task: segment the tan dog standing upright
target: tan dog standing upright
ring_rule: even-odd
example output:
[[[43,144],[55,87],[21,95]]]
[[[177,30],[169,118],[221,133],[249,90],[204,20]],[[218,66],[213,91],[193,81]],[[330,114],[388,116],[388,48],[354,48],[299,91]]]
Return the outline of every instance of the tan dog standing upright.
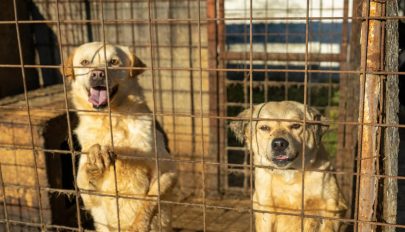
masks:
[[[250,124],[249,120],[235,121],[229,125],[239,140],[246,141],[246,146],[252,148],[255,168],[255,184],[254,203],[256,232],[289,232],[302,231],[301,225],[302,197],[304,206],[304,215],[311,215],[315,217],[304,217],[303,226],[303,231],[310,232],[325,231],[332,232],[339,231],[342,223],[337,220],[324,219],[316,217],[341,218],[344,214],[347,207],[338,186],[334,174],[329,173],[332,167],[328,159],[328,155],[321,142],[321,137],[327,127],[319,123],[307,123],[305,130],[301,122],[305,116],[308,121],[322,121],[323,117],[316,109],[309,107],[305,110],[304,105],[300,103],[291,101],[284,101],[280,102],[271,102],[255,105],[253,109],[252,118],[275,119],[277,120],[254,120]],[[245,110],[238,117],[249,118],[251,114],[251,110]],[[306,170],[303,175],[302,171],[303,153],[303,145],[305,145],[305,152],[304,165]],[[304,178],[304,196],[302,192],[302,178]]]
[[[157,205],[156,200],[150,198],[159,194],[163,197],[167,196],[175,183],[176,177],[174,163],[159,161],[159,173],[154,159],[157,152],[159,158],[169,159],[170,155],[166,149],[163,135],[160,131],[156,131],[156,152],[155,146],[152,115],[144,100],[141,89],[137,82],[137,76],[143,71],[138,69],[133,70],[123,69],[118,67],[144,67],[143,63],[124,46],[103,45],[100,41],[82,45],[75,50],[65,64],[64,74],[71,79],[73,103],[79,111],[79,124],[75,131],[83,150],[86,154],[81,155],[77,177],[77,184],[81,191],[81,196],[85,206],[92,214],[97,231],[117,231],[119,226],[122,231],[159,231],[160,224],[157,215]],[[161,231],[171,231],[170,207],[162,204],[161,211]],[[114,150],[113,155],[110,128],[110,118],[108,112],[108,102],[111,109],[111,120]],[[117,204],[115,196],[116,188],[120,197],[118,201],[119,217],[118,222]],[[115,183],[114,164],[115,162],[117,189]],[[106,64],[109,68],[105,74]],[[104,112],[88,112],[96,110]]]

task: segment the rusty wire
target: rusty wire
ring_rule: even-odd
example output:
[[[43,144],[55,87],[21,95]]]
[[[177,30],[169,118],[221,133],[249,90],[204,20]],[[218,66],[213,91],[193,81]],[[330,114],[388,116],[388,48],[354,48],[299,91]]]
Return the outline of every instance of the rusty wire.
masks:
[[[173,23],[178,24],[198,24],[198,19],[152,19],[150,23],[159,24],[169,24]],[[130,19],[105,19],[104,22],[105,25],[121,23],[122,24],[144,24],[148,26],[149,20]],[[356,20],[360,21],[369,19],[372,20],[399,20],[405,19],[405,16],[388,16],[356,17],[352,17],[348,16],[347,19]],[[213,21],[217,22],[222,21],[239,21],[250,20],[250,17],[227,17],[225,18],[219,18],[201,19],[200,22],[202,24],[208,23],[209,21]],[[86,24],[90,23],[95,24],[102,24],[102,20],[72,20],[62,19],[59,21],[62,24]],[[293,20],[301,20],[305,21],[307,17],[255,17],[254,20],[286,20],[284,21]],[[59,22],[57,20],[18,20],[18,24],[56,24]],[[308,21],[309,20],[328,20],[345,19],[345,17],[308,17]],[[15,21],[9,20],[2,20],[0,24],[15,24]]]
[[[253,111],[253,0],[249,0],[249,76],[248,74],[249,82],[249,123],[252,124],[252,120],[254,112]],[[249,146],[248,150],[250,154],[249,157],[249,172],[250,170],[249,177],[249,189],[250,205],[251,209],[250,214],[250,231],[253,232],[255,223],[254,218],[254,202],[253,197],[254,199],[253,193],[254,195],[253,188],[253,176],[254,178],[253,171],[253,148],[252,150],[253,142],[252,143],[253,135],[253,127],[251,126],[249,130],[250,140]]]
[[[10,231],[9,219],[8,216],[7,203],[4,196],[3,205],[4,215],[4,219],[6,226],[6,231]],[[0,178],[2,190],[2,195],[5,196],[6,196],[5,190],[5,186],[2,171],[2,165],[0,162]]]
[[[67,85],[65,77],[66,77],[65,72],[64,63],[64,57],[63,55],[61,43],[60,42],[58,47],[61,55],[61,63],[62,67],[61,68],[63,85],[65,105],[66,109],[66,115],[68,134],[68,139],[69,151],[72,158],[72,168],[73,172],[72,174],[74,182],[75,195],[76,209],[77,220],[78,226],[78,230],[81,231],[82,229],[82,224],[81,222],[79,197],[80,191],[77,185],[77,179],[76,172],[77,174],[76,165],[76,158],[75,151],[73,143],[73,137],[72,132],[73,130],[71,126],[71,121],[69,109],[67,90]],[[62,36],[61,32],[60,23],[58,23],[57,26],[57,32],[59,40],[61,40]],[[58,0],[57,0],[56,4],[57,10],[57,19],[59,19],[60,15]]]
[[[61,55],[62,65],[48,65],[26,64],[23,59],[23,52],[20,39],[19,25],[28,24],[56,24],[59,40],[62,36],[61,29],[61,24],[96,24],[102,26],[102,42],[106,45],[105,30],[105,25],[118,24],[144,24],[149,26],[149,44],[136,44],[134,47],[144,47],[149,48],[151,63],[151,67],[141,69],[152,71],[152,112],[147,114],[143,113],[133,115],[148,115],[153,117],[153,136],[156,138],[156,118],[160,116],[199,118],[201,125],[201,159],[192,160],[171,158],[167,159],[158,156],[156,139],[154,143],[154,157],[132,157],[119,156],[130,159],[147,159],[154,160],[159,174],[159,161],[199,164],[202,166],[202,203],[179,202],[160,199],[160,194],[156,198],[158,207],[159,225],[161,230],[160,208],[162,203],[167,204],[201,207],[203,211],[203,231],[207,231],[207,209],[211,208],[216,209],[241,210],[240,208],[212,205],[207,202],[205,169],[207,165],[244,168],[249,171],[249,187],[250,207],[241,209],[250,214],[250,231],[254,231],[254,212],[297,216],[301,216],[301,231],[304,231],[304,218],[314,218],[334,220],[353,223],[356,232],[358,223],[367,223],[371,225],[392,226],[405,229],[405,225],[392,224],[372,221],[366,221],[358,219],[359,203],[359,189],[360,177],[390,178],[400,180],[405,180],[404,176],[392,176],[377,174],[361,174],[360,167],[362,159],[359,155],[355,160],[358,169],[352,172],[313,170],[305,168],[305,145],[303,145],[303,156],[301,168],[302,176],[308,171],[333,173],[339,175],[350,175],[356,177],[356,188],[354,210],[354,217],[350,219],[344,218],[329,218],[304,213],[304,178],[302,178],[302,188],[301,209],[299,214],[253,210],[253,172],[255,167],[264,167],[253,163],[253,156],[249,154],[249,164],[230,164],[221,160],[217,162],[205,160],[204,119],[212,121],[242,120],[238,117],[225,116],[220,113],[205,113],[203,107],[203,72],[215,73],[216,77],[223,78],[226,72],[240,72],[247,74],[243,81],[225,80],[226,84],[237,83],[243,83],[245,89],[249,87],[249,101],[244,103],[224,102],[228,106],[248,106],[251,110],[249,118],[241,118],[250,122],[262,120],[302,122],[304,128],[309,124],[321,122],[308,120],[305,115],[304,120],[265,119],[253,117],[253,86],[265,84],[265,99],[267,100],[268,87],[278,84],[288,90],[288,86],[303,86],[304,90],[303,100],[305,109],[309,106],[308,91],[310,87],[319,86],[338,87],[338,83],[310,83],[310,74],[314,73],[335,74],[359,74],[363,76],[361,81],[359,121],[329,121],[324,124],[345,125],[359,126],[358,154],[361,153],[363,130],[364,126],[405,128],[405,125],[384,123],[381,119],[377,122],[364,123],[364,102],[365,80],[366,74],[386,75],[393,74],[405,74],[405,72],[392,72],[368,70],[366,60],[359,70],[317,70],[309,67],[310,63],[324,60],[339,62],[343,61],[347,57],[337,54],[317,55],[309,53],[309,23],[313,20],[356,20],[366,22],[366,41],[367,41],[369,20],[392,20],[405,19],[404,16],[379,17],[366,15],[353,17],[346,15],[342,17],[314,17],[309,15],[310,3],[306,0],[306,17],[269,17],[266,10],[266,17],[253,17],[253,0],[249,1],[249,17],[240,17],[224,18],[223,13],[223,1],[219,0],[218,12],[206,18],[201,17],[201,1],[197,0],[198,4],[198,19],[157,19],[152,13],[152,0],[145,0],[148,5],[148,20],[130,19],[104,19],[103,2],[109,2],[118,3],[114,0],[100,1],[101,9],[101,20],[72,20],[60,19],[58,5],[67,1],[56,0],[57,20],[18,20],[16,0],[13,0],[15,20],[8,20],[0,21],[0,25],[16,25],[20,64],[0,64],[0,68],[21,68],[24,90],[25,106],[14,106],[0,105],[1,110],[26,110],[31,138],[31,146],[9,146],[0,144],[0,150],[5,149],[16,150],[20,149],[32,151],[36,178],[35,188],[39,201],[39,215],[40,223],[14,220],[9,218],[5,198],[3,202],[5,218],[0,221],[6,224],[7,231],[10,231],[10,225],[15,224],[45,229],[64,229],[74,231],[82,231],[79,203],[79,192],[91,195],[115,197],[117,206],[118,228],[120,230],[119,217],[119,207],[118,202],[120,198],[154,201],[154,200],[131,196],[127,196],[118,193],[118,185],[114,166],[115,186],[115,195],[78,189],[76,183],[76,156],[87,153],[76,151],[73,146],[73,138],[69,112],[93,112],[69,108],[66,82],[63,77],[64,108],[42,109],[34,106],[30,106],[26,81],[25,70],[29,68],[45,68],[54,69],[65,68],[62,47],[59,42],[58,48]],[[179,71],[198,71],[200,89],[199,93],[200,113],[158,112],[156,100],[155,72],[160,70]],[[257,53],[253,51],[253,35],[262,33],[253,33],[253,20],[305,20],[305,54],[269,54],[266,42],[264,53]],[[167,47],[175,47],[198,48],[198,67],[163,67],[159,64],[155,65],[155,49],[166,46],[153,41],[153,32],[158,24],[171,24],[175,25],[184,24],[196,26],[198,30],[198,45],[171,45]],[[67,119],[69,144],[69,151],[40,148],[35,145],[32,124],[31,113],[33,109],[43,111],[65,111]],[[36,157],[37,152],[53,152],[59,155],[70,155],[72,159],[74,186],[74,190],[45,187],[40,185]],[[50,225],[43,221],[42,191],[52,193],[74,195],[76,203],[76,209],[78,228],[68,227],[60,225]],[[234,53],[226,51],[224,47],[225,30],[222,31],[225,21],[239,21],[249,20],[249,32],[240,34],[249,36],[249,51]],[[219,55],[214,67],[202,67],[202,49],[207,47],[201,44],[201,25],[208,25],[215,24],[215,34]],[[99,114],[107,114],[109,117],[111,145],[114,151],[114,145],[112,122],[112,116],[125,115],[125,112],[112,112],[108,104],[108,112],[94,112]],[[3,196],[5,196],[5,187],[30,189],[33,187],[16,184],[5,184],[2,175],[2,166],[8,164],[0,164],[0,178]],[[236,68],[227,68],[224,63],[231,60],[246,61],[250,67]],[[287,64],[285,69],[274,69],[268,67],[268,60],[286,60]],[[269,81],[268,72],[285,73],[285,83]],[[293,82],[288,80],[288,73],[304,73],[304,82]],[[289,69],[287,63],[292,60],[304,62],[304,69]],[[263,81],[253,80],[253,72],[265,72],[265,77]],[[264,61],[264,68],[255,69],[253,61]],[[120,69],[135,70],[140,68],[128,67],[112,68],[105,65],[105,69],[108,77],[107,69]],[[227,146],[223,149],[247,151],[245,148]],[[278,33],[269,33],[266,26],[265,38]],[[363,56],[367,57],[367,42],[366,47]],[[238,33],[228,33],[228,35],[238,35]],[[250,144],[248,151],[253,151]],[[104,58],[106,58],[106,52],[104,47]],[[214,3],[215,8],[216,1],[208,1]],[[374,156],[368,158],[381,158]],[[366,2],[370,6],[370,0]],[[221,96],[223,100],[227,96]],[[158,188],[160,193],[160,182]]]
[[[252,71],[259,73],[269,72],[280,73],[306,73],[304,72],[312,73],[335,74],[361,74],[364,72],[361,70],[326,70],[310,69],[306,71],[303,69],[257,69],[253,68]],[[25,65],[17,64],[0,64],[0,68],[40,68],[59,69],[63,66],[59,65],[39,65],[23,64]],[[251,69],[241,68],[202,68],[201,70],[207,72],[211,71],[224,72],[249,72]],[[405,75],[405,72],[395,71],[375,71],[367,70],[365,74],[388,75]],[[155,67],[154,70],[175,71],[200,71],[199,68],[185,68],[177,67],[179,68],[159,67]],[[108,67],[108,70],[140,70],[151,71],[151,68],[123,67]],[[76,68],[78,66],[71,66],[67,65],[63,67],[69,68],[72,67]],[[90,68],[93,66],[87,66]]]
[[[102,0],[98,0],[101,7],[100,11],[101,13],[102,38],[103,48],[104,67],[102,68],[105,70],[106,78],[105,82],[106,84],[108,104],[107,103],[108,109],[107,107],[109,122],[110,142],[111,150],[114,154],[115,151],[113,130],[112,115],[111,107],[110,102],[110,94],[108,70],[108,64],[106,50],[106,38],[105,36],[106,32],[105,28],[104,9],[104,4]],[[120,217],[119,202],[118,183],[117,181],[116,162],[112,162],[113,167],[114,185],[115,190],[114,188],[116,207],[117,221],[118,222],[117,227],[118,231],[122,230],[121,229]],[[153,137],[156,138],[156,135]],[[152,71],[153,73],[153,68]]]
[[[303,102],[304,106],[304,112],[307,112],[307,107],[308,101],[307,97],[308,87],[308,71],[307,73],[308,68],[309,48],[308,49],[309,43],[309,7],[310,3],[309,0],[307,0],[306,3],[306,10],[305,33],[305,61],[304,65],[305,69],[304,76],[304,98]],[[302,174],[301,181],[301,206],[300,210],[301,224],[301,232],[304,232],[304,217],[305,211],[304,213],[305,205],[304,207],[305,202],[304,193],[305,193],[304,189],[305,181],[305,171],[306,147],[305,143],[302,143],[302,153],[301,168],[300,170]],[[303,121],[303,130],[305,130],[307,125],[307,116],[308,115],[304,114]],[[303,141],[306,141],[306,133],[303,133]]]
[[[310,69],[306,71],[303,69],[257,69],[253,68],[252,71],[260,73],[264,72],[285,73],[306,73],[304,72],[313,73],[336,74],[361,74],[364,72],[361,70],[326,70]],[[0,64],[0,68],[40,68],[59,69],[63,66],[59,65],[39,65],[23,64],[25,65],[17,64]],[[233,72],[249,72],[250,69],[242,68],[202,68],[202,71]],[[375,71],[367,70],[365,74],[390,75],[405,75],[405,72],[395,71]],[[155,67],[154,70],[177,71],[199,71],[199,68],[184,68],[180,67],[176,68],[162,67]],[[108,70],[142,70],[149,71],[152,69],[147,67],[143,68],[131,67],[108,67]],[[71,66],[67,65],[63,67],[70,68],[78,68],[78,66]],[[87,66],[90,68],[93,66]]]
[[[158,218],[159,222],[158,224],[160,232],[162,228],[161,215],[161,202],[160,193],[161,195],[160,188],[160,179],[159,172],[160,174],[159,167],[160,169],[158,152],[157,148],[156,133],[156,112],[157,110],[156,105],[156,100],[155,91],[156,93],[155,81],[156,79],[154,69],[154,50],[151,46],[149,50],[150,54],[152,79],[152,120],[154,141],[153,144],[154,147],[155,165],[158,174],[157,178],[158,186],[158,193],[159,193],[157,197],[158,205]],[[152,21],[151,0],[148,0],[148,18],[149,22],[148,27],[149,33],[148,37],[151,45],[153,40],[152,31]]]
[[[204,111],[203,106],[203,92],[202,88],[203,84],[202,65],[202,56],[201,49],[202,51],[201,32],[201,1],[198,1],[197,9],[198,11],[198,57],[199,79],[200,89],[199,93],[200,113],[200,120],[201,126],[200,124],[201,130],[200,128],[201,138],[201,154],[202,176],[202,183],[203,213],[203,231],[206,232],[207,228],[207,224],[206,220],[207,216],[206,207],[206,187],[205,164],[205,153],[204,130],[204,119],[203,115]]]
[[[18,21],[18,15],[17,4],[16,0],[13,0],[13,7],[15,22],[14,22],[16,30],[18,49],[19,58],[21,65],[21,70],[24,92],[25,102],[28,119],[29,129],[32,148],[32,153],[34,162],[35,172],[34,171],[35,178],[36,192],[38,201],[39,209],[39,220],[42,229],[46,223],[43,221],[43,216],[42,195],[40,189],[40,183],[38,171],[37,154],[34,149],[35,145],[34,141],[34,137],[32,121],[31,117],[30,106],[28,98],[27,83],[25,72],[24,65],[23,51],[21,43],[21,39]],[[4,194],[4,196],[4,202],[6,199]]]
[[[364,108],[365,86],[365,82],[367,66],[367,53],[369,26],[370,20],[369,22],[370,11],[369,13],[370,0],[366,0],[366,23],[361,25],[362,30],[365,34],[362,35],[362,42],[366,41],[365,44],[366,49],[362,50],[361,58],[363,62],[361,65],[363,73],[361,75],[360,86],[359,118],[360,123],[363,124],[364,122]],[[354,232],[358,232],[358,222],[359,218],[358,213],[359,215],[360,193],[359,189],[360,183],[360,176],[362,175],[357,175],[356,178],[355,202],[354,205],[354,214],[353,216],[356,220],[354,228]],[[359,158],[362,150],[363,132],[363,126],[359,126],[359,134],[358,147],[357,155]],[[360,172],[361,159],[357,159],[356,167],[357,169],[357,173],[361,173]],[[361,15],[365,14],[363,9]]]

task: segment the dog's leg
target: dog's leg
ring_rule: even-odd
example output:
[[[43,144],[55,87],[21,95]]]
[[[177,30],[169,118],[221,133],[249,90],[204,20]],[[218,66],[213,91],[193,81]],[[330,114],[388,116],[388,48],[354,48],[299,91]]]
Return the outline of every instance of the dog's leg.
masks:
[[[102,147],[98,144],[93,144],[88,150],[88,155],[80,157],[79,171],[78,169],[77,183],[78,187],[82,190],[95,190],[99,189],[100,182],[106,171],[113,161],[113,157],[111,152],[108,147]],[[89,195],[85,194],[81,194],[85,204],[86,208],[97,205],[96,197]]]
[[[94,145],[90,147],[88,157],[88,159],[85,167],[89,182],[93,185],[97,186],[97,182],[103,175],[110,165],[112,161],[112,153],[108,147],[102,147],[98,144],[94,144]]]
[[[145,232],[150,231],[151,222],[156,212],[159,202],[155,201],[155,197],[159,195],[159,189],[161,197],[162,196],[173,188],[176,182],[176,174],[173,172],[168,172],[160,175],[159,182],[158,179],[153,181],[148,192],[147,197],[142,203],[141,210],[137,214],[133,222],[131,227],[131,231],[138,232]]]

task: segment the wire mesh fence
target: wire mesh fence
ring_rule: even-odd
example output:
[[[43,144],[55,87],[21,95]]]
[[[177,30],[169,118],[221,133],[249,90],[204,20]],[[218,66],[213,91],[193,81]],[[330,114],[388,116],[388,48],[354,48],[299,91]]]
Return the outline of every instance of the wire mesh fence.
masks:
[[[175,231],[261,231],[256,220],[263,215],[283,215],[298,218],[300,231],[308,231],[307,221],[341,222],[340,231],[400,231],[405,229],[404,174],[400,167],[405,167],[401,139],[404,134],[402,99],[398,93],[401,83],[401,31],[397,29],[405,18],[401,14],[402,2],[365,0],[303,1],[175,0],[35,0],[28,2],[20,0],[8,0],[0,3],[8,13],[0,17],[0,27],[4,32],[0,46],[0,97],[0,133],[1,231],[72,231],[95,230],[93,218],[83,205],[82,196],[97,196],[103,199],[114,199],[116,206],[111,213],[119,221],[116,230],[129,230],[121,227],[122,215],[118,203],[124,199],[142,202],[157,202],[157,216],[169,205],[172,209],[172,226]],[[271,183],[262,184],[260,170],[274,169],[255,160],[252,136],[256,129],[249,131],[251,141],[243,145],[231,131],[230,123],[241,120],[253,126],[261,122],[298,123],[305,129],[320,123],[330,126],[322,141],[335,169],[315,170],[304,165],[312,151],[305,145],[310,138],[304,137],[302,144],[302,165],[295,170],[303,176],[323,173],[330,174],[336,178],[347,208],[344,216],[337,217],[306,210],[305,194],[309,189],[303,177],[298,183],[300,193],[295,210],[269,210],[258,207],[255,192]],[[108,117],[108,140],[113,152],[119,159],[151,162],[160,175],[165,162],[175,165],[178,179],[169,199],[158,194],[149,198],[121,192],[114,164],[114,189],[109,192],[86,190],[78,187],[77,181],[80,158],[89,156],[89,151],[83,148],[76,131],[82,115],[96,115]],[[71,83],[64,68],[81,68],[65,65],[68,58],[81,44],[98,40],[103,44],[100,55],[108,81],[111,71],[145,71],[137,77],[150,111],[117,110],[109,104],[104,110],[82,109],[73,106]],[[148,117],[151,121],[152,152],[147,156],[122,154],[115,123],[127,117]],[[256,104],[286,100],[304,103],[304,111],[314,108],[328,119],[323,121],[305,116],[301,119],[270,118],[254,113]],[[107,44],[127,46],[146,66],[141,68],[128,66],[112,67],[106,64]],[[171,157],[163,157],[158,153],[161,140],[159,126],[165,132]],[[251,113],[241,118],[240,113],[249,108]],[[155,230],[162,231],[162,219],[159,215],[159,227]],[[112,96],[107,82],[107,99]]]

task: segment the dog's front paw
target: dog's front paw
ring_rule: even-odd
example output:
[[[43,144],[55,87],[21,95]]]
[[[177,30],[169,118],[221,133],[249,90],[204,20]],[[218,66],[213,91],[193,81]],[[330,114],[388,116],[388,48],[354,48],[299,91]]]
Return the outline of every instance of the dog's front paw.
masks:
[[[106,146],[102,147],[98,144],[93,144],[95,145],[91,146],[88,152],[88,157],[86,165],[86,172],[90,179],[94,179],[100,177],[104,172],[110,166],[114,159],[114,156],[111,150],[107,147]]]

